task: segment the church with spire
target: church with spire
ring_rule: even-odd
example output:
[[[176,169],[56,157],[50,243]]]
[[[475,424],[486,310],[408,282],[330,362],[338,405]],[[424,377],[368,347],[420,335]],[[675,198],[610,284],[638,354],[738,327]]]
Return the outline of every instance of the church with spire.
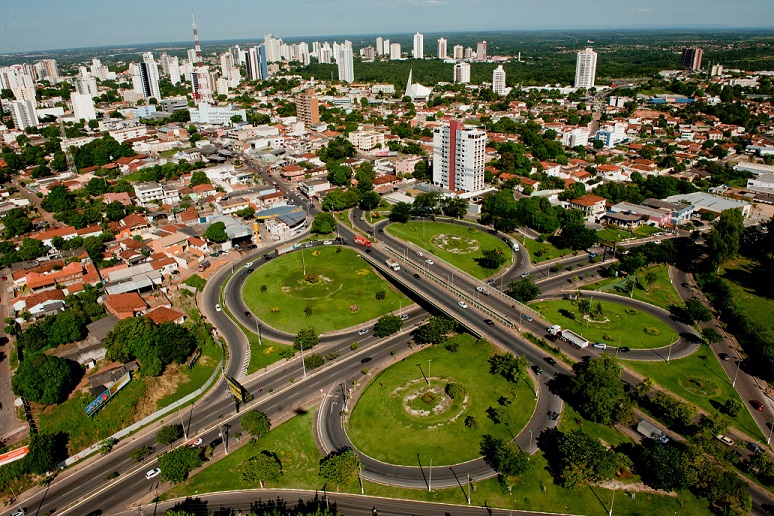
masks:
[[[413,67],[410,71],[404,95],[410,97],[411,101],[414,102],[418,101],[423,102],[427,101],[432,91],[432,89],[417,83],[412,83],[413,71]]]

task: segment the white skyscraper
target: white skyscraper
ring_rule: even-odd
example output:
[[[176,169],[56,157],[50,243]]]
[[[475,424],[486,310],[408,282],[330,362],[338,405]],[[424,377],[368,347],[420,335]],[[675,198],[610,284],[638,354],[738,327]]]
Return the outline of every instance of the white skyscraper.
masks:
[[[376,55],[381,55],[384,53],[383,50],[383,38],[380,36],[376,38],[376,44],[375,51]]]
[[[188,49],[187,52],[188,61],[193,64],[197,62],[196,50],[194,49]]]
[[[440,185],[452,191],[461,190],[467,192],[478,191],[484,188],[484,174],[486,139],[486,133],[478,129],[466,130],[460,120],[452,120],[449,125],[435,128],[433,132],[433,183]]]
[[[91,98],[99,95],[96,80],[93,76],[92,77],[85,66],[81,66],[74,82],[77,93],[90,95]]]
[[[339,80],[350,83],[354,81],[353,57],[353,53],[352,49],[343,46],[339,48],[339,52],[337,57],[338,73]]]
[[[277,62],[281,61],[281,52],[282,40],[273,38],[272,34],[267,34],[265,37],[265,41],[264,43],[267,63]]]
[[[389,39],[384,39],[383,42],[383,50],[382,55],[387,56],[389,56],[390,52],[391,45]]]
[[[147,99],[153,96],[157,101],[161,100],[159,85],[158,66],[153,57],[152,53],[148,52],[143,54],[143,61],[138,65],[140,91],[137,92],[142,94]]]
[[[168,59],[169,70],[169,74],[170,80],[173,85],[177,85],[181,82],[180,69],[179,61],[177,56],[173,56]]]
[[[401,45],[398,43],[392,43],[390,46],[390,59],[392,60],[396,60],[401,58]]]
[[[413,40],[413,55],[414,59],[424,59],[424,38],[423,34],[415,33]]]
[[[589,89],[594,87],[597,61],[597,53],[591,48],[587,48],[584,50],[579,52],[577,56],[575,83],[575,87]]]
[[[437,40],[438,45],[437,48],[437,57],[440,59],[446,59],[447,57],[447,41],[445,38],[441,38]]]
[[[88,94],[83,94],[75,92],[71,92],[70,96],[74,118],[77,120],[83,120],[88,121],[97,119],[92,96]]]
[[[209,71],[207,66],[198,66],[193,69],[191,77],[193,97],[196,103],[213,103],[212,90],[209,79]]]
[[[38,126],[38,119],[34,100],[18,100],[10,102],[11,115],[15,128],[22,131],[31,126]]]
[[[462,45],[455,45],[453,48],[453,58],[456,59],[463,59],[464,57],[464,49]]]
[[[497,94],[502,96],[506,94],[506,74],[501,64],[493,71],[492,88],[493,92]]]
[[[454,65],[454,82],[458,84],[465,84],[470,82],[470,64],[466,62],[459,62]]]

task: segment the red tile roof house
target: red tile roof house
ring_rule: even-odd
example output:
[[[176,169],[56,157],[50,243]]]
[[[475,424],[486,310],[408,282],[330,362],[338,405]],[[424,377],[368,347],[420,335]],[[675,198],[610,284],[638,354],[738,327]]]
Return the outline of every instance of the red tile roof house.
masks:
[[[606,213],[606,199],[595,195],[587,194],[578,198],[567,201],[568,207],[574,209],[580,209],[584,214],[587,219],[591,219],[599,217]]]
[[[185,320],[185,315],[182,313],[164,306],[159,306],[143,314],[157,324],[161,324],[167,322],[172,322],[178,324],[182,324]]]
[[[134,317],[142,312],[147,308],[147,303],[135,292],[129,293],[108,295],[105,300],[105,306],[107,311],[120,319],[125,319],[130,317]]]
[[[13,308],[16,312],[27,311],[33,318],[37,318],[64,310],[64,306],[65,292],[59,289],[52,289],[20,298],[15,299],[12,304]]]

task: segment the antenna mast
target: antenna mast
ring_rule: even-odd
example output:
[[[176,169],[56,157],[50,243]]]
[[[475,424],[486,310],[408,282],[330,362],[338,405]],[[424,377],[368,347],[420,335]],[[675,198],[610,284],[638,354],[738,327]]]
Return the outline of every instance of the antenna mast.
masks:
[[[195,22],[193,9],[192,12],[192,23],[194,39],[196,62],[202,62],[202,53],[199,41],[198,32],[198,28]]]

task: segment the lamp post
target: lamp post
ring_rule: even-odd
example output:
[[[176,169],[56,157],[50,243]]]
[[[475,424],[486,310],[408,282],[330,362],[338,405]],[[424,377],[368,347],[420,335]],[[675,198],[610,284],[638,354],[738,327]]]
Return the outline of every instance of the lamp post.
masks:
[[[428,380],[427,382],[429,387],[430,371],[430,364],[432,360],[433,359],[428,359]]]
[[[261,333],[262,326],[258,321],[258,319],[256,319],[256,323],[258,332],[259,341],[259,345],[262,346],[262,331]]]
[[[774,432],[774,422],[772,423],[770,423],[770,431],[769,435],[767,439],[767,445],[770,444],[772,436],[772,432]]]
[[[741,360],[737,355],[737,367],[735,373],[734,378],[732,382],[732,387],[735,387],[735,385],[737,378],[738,373],[740,368]]]
[[[304,357],[303,342],[301,341],[299,341],[300,346],[301,350],[302,363],[303,371],[303,375],[305,379],[306,377],[306,373]]]

